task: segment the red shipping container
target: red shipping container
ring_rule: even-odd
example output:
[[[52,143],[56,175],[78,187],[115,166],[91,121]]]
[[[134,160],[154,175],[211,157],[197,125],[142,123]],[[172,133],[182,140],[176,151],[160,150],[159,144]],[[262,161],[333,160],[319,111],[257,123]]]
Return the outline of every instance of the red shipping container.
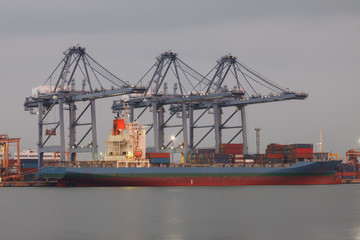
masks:
[[[266,154],[266,158],[269,159],[284,159],[284,154],[276,153],[278,154],[272,153],[268,153],[270,154]]]
[[[357,172],[343,172],[343,176],[357,176],[356,173]]]
[[[241,149],[242,151],[243,147],[243,144],[241,143],[237,144],[236,143],[232,144],[220,144],[219,147],[220,149],[224,148],[222,149]]]
[[[163,153],[151,152],[153,153],[148,153],[145,155],[149,158],[170,158],[170,153]]]
[[[223,153],[232,154],[236,154],[236,155],[240,154],[239,155],[243,154],[243,153],[242,149],[223,149]]]
[[[313,154],[313,149],[311,148],[298,148],[293,150],[295,151],[293,152],[298,153],[309,153]]]

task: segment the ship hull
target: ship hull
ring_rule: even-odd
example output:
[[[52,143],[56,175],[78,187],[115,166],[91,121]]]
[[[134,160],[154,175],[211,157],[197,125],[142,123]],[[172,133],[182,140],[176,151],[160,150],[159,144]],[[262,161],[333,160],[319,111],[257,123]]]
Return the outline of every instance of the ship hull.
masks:
[[[295,164],[289,167],[261,167],[257,168],[251,167],[189,167],[139,168],[65,168],[53,167],[45,168],[40,171],[41,175],[46,178],[57,178],[59,186],[233,186],[256,185],[302,185],[325,184],[341,184],[341,179],[335,173],[337,167],[342,161],[331,161],[327,162],[304,162]]]

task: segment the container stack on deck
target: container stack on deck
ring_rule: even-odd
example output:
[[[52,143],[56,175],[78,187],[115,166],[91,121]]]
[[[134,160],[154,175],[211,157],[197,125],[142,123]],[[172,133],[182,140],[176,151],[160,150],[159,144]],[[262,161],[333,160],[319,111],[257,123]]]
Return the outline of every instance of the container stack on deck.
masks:
[[[289,144],[290,150],[290,154],[288,155],[288,159],[290,160],[307,161],[311,161],[313,158],[313,144],[291,144],[290,146]]]
[[[25,173],[28,172],[37,172],[38,168],[38,159],[20,159],[21,167],[21,171]]]
[[[147,153],[146,156],[150,161],[151,164],[169,164],[170,162],[170,153],[157,153],[153,152],[151,153]]]
[[[236,155],[240,155],[243,154],[243,144],[241,143],[235,143],[233,144],[220,144],[219,147],[219,151],[220,153],[224,153]]]
[[[213,162],[213,156],[215,153],[215,149],[213,148],[198,148],[200,149],[196,149],[194,155],[193,153],[190,159],[190,163],[199,164],[209,164]]]
[[[287,152],[285,150],[287,146],[288,145],[282,145],[273,143],[268,145],[266,150],[265,153],[266,160],[265,163],[273,164],[276,163],[284,163],[285,159],[285,154],[283,153]]]
[[[232,154],[224,153],[216,153],[212,154],[213,163],[226,163],[224,164],[232,163],[233,161],[233,156]]]
[[[229,154],[233,155],[232,156],[232,162],[235,163],[245,163],[245,158],[243,154],[243,144],[241,143],[235,143],[233,144],[221,144],[219,145],[219,149],[220,153]],[[218,163],[220,162],[218,161],[217,161]],[[219,158],[218,156],[217,158]]]

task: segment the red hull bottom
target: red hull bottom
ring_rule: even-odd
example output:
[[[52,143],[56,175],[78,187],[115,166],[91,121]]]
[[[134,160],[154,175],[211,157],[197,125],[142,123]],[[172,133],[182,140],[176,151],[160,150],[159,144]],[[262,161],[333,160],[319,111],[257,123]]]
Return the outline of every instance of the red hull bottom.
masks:
[[[130,177],[98,178],[100,177],[92,178],[84,178],[62,179],[58,181],[58,186],[76,186],[80,187],[97,186],[235,186],[258,185],[312,185],[335,184],[341,184],[341,178],[334,176],[296,176],[262,177],[256,176],[258,177]]]

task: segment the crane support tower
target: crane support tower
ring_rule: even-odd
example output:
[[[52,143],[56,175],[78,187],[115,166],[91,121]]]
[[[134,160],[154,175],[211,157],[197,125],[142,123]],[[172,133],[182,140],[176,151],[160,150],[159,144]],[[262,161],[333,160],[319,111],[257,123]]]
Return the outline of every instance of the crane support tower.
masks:
[[[167,51],[160,54],[155,63],[139,81],[136,85],[146,86],[143,94],[132,94],[121,99],[113,102],[112,109],[115,114],[124,110],[124,103],[130,105],[130,120],[136,120],[148,126],[147,134],[152,130],[154,147],[148,150],[156,152],[181,152],[186,162],[189,156],[212,132],[216,151],[219,151],[219,146],[224,141],[223,131],[230,130],[233,135],[226,141],[231,144],[241,133],[244,149],[244,155],[248,152],[245,110],[248,105],[298,99],[302,100],[307,98],[307,93],[298,93],[282,88],[244,64],[238,61],[236,57],[229,54],[220,58],[217,63],[207,75],[202,75],[177,57],[177,53]],[[171,148],[174,140],[170,136],[180,138],[182,142],[178,148]],[[168,92],[168,83],[174,84],[173,93]],[[145,115],[147,109],[151,112],[152,118]],[[152,119],[152,123],[146,123],[147,119]],[[136,117],[135,109],[139,109]],[[195,130],[199,130],[199,134],[195,134]],[[205,114],[210,112],[210,118]],[[229,109],[230,113],[223,114]],[[240,114],[240,118],[233,117]],[[175,115],[181,122],[176,120]],[[169,112],[166,113],[166,106]],[[228,117],[223,120],[223,116]]]
[[[69,110],[68,133],[68,146],[71,161],[75,161],[76,153],[88,152],[92,154],[92,159],[97,160],[98,149],[96,127],[96,117],[95,100],[103,98],[111,97],[136,93],[143,93],[145,89],[130,84],[122,80],[107,70],[90,56],[86,52],[85,48],[79,46],[75,46],[67,49],[64,53],[64,57],[42,86],[33,89],[32,96],[25,99],[24,106],[25,110],[38,115],[38,137],[39,169],[43,164],[43,154],[46,152],[60,152],[60,157],[61,161],[65,161],[66,142],[65,125],[65,110]],[[76,112],[81,104],[83,105],[82,110],[78,116]],[[77,81],[80,81],[81,89],[75,89]],[[50,116],[53,112],[58,118],[53,121]],[[86,138],[90,138],[88,145],[83,146]],[[54,139],[55,145],[50,145],[50,140],[54,138],[58,139]],[[78,127],[83,130],[79,138]],[[48,126],[45,136],[43,129]],[[86,121],[80,124],[80,120]],[[57,130],[60,134],[55,134]],[[85,116],[87,112],[87,119]]]

